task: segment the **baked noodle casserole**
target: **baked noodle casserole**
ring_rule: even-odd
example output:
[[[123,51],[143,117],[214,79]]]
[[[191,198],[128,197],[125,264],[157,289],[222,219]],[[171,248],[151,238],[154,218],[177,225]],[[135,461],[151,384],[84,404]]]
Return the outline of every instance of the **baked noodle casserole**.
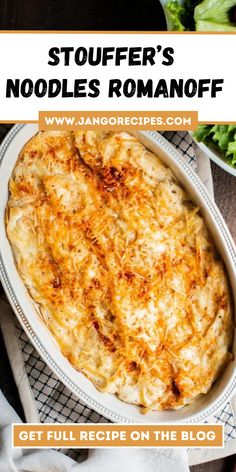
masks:
[[[125,132],[40,132],[25,145],[18,159],[9,183],[9,199],[6,211],[6,227],[18,270],[32,298],[38,305],[43,320],[57,341],[63,353],[74,367],[85,374],[99,390],[116,394],[121,400],[141,406],[143,412],[151,410],[177,409],[193,401],[201,394],[206,394],[232,358],[233,318],[229,285],[224,265],[213,243],[199,210],[181,187],[170,169],[165,166],[156,155],[149,151],[133,136]]]

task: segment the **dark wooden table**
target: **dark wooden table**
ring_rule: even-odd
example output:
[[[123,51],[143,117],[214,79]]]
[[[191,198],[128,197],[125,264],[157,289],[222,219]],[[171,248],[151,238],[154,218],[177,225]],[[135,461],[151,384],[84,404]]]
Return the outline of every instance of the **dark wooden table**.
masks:
[[[236,242],[236,177],[232,176],[228,173],[225,172],[215,164],[212,164],[212,170],[214,185],[215,200],[220,210],[223,215],[228,226],[230,230],[235,242]]]
[[[223,215],[228,226],[230,230],[235,242],[236,242],[236,177],[234,177],[224,171],[219,167],[213,163],[211,164],[214,186],[215,200],[220,210]],[[230,456],[232,457],[222,460],[216,461],[202,465],[192,467],[191,470],[193,472],[229,472],[233,471],[236,472],[236,456]]]

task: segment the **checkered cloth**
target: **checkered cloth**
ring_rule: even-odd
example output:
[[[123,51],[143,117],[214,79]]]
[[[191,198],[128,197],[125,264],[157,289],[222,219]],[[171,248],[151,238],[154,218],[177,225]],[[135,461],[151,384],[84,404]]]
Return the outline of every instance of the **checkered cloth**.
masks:
[[[10,339],[14,336],[17,340],[27,378],[28,386],[31,393],[34,404],[35,412],[34,419],[27,417],[27,404],[25,405],[26,417],[26,421],[37,421],[51,423],[63,423],[67,422],[78,423],[83,423],[90,422],[97,423],[110,421],[89,408],[65,387],[42,359],[29,340],[17,320],[13,316],[13,325],[14,335],[9,336],[9,340],[6,332],[8,328],[2,324],[3,333],[8,351],[10,350]],[[203,462],[207,460],[213,460],[224,455],[228,455],[236,451],[236,424],[233,407],[231,403],[227,403],[219,413],[210,419],[211,422],[224,424],[225,447],[224,451],[220,450],[189,450],[189,459],[190,465]],[[195,155],[193,144],[191,137],[187,132],[165,132],[164,135],[182,154],[186,160],[193,168],[197,173],[199,170],[199,163]],[[85,458],[86,451],[73,450],[71,449],[67,450],[63,449],[62,451],[79,462]],[[6,133],[11,125],[0,125],[0,136],[3,136],[3,126]],[[211,182],[211,176],[209,162],[206,171]],[[14,372],[14,361],[9,353],[10,361]],[[22,399],[23,405],[24,408],[24,399]]]

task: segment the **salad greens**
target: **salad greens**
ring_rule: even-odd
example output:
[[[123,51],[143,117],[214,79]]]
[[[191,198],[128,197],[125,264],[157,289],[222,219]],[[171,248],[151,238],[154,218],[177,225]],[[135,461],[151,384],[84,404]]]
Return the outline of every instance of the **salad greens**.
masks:
[[[168,0],[162,2],[167,21],[168,30],[181,31],[189,30],[192,31],[196,30],[199,31],[232,31],[236,32],[236,24],[234,21],[234,15],[232,15],[232,10],[235,14],[236,6],[236,0]]]
[[[236,125],[199,125],[197,129],[193,134],[194,137],[197,141],[202,142],[208,146],[214,148],[222,153],[223,156],[227,163],[235,167],[236,169]]]
[[[169,30],[178,31],[184,31],[185,29],[182,18],[182,16],[184,12],[184,8],[180,5],[178,1],[177,0],[175,1],[169,1],[164,8],[165,13],[168,27]]]
[[[163,6],[166,17],[167,25],[168,30],[177,31],[231,31],[236,32],[236,0],[160,0]],[[236,168],[236,125],[199,125],[198,129],[194,132],[194,136],[197,141],[202,142],[220,152],[227,163]]]

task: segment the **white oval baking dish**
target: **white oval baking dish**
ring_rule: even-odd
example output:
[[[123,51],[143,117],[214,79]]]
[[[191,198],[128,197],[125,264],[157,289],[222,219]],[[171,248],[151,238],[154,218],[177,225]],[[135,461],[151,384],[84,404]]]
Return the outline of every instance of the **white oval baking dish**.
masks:
[[[11,249],[5,231],[4,217],[8,196],[8,182],[19,153],[25,143],[38,131],[37,125],[15,125],[10,131],[0,147],[0,180],[1,184],[0,201],[0,271],[2,283],[8,296],[10,302],[22,326],[33,344],[45,361],[66,386],[90,407],[114,422],[125,423],[139,422],[146,423],[193,422],[202,422],[210,415],[219,410],[232,395],[236,387],[236,360],[232,362],[207,395],[202,396],[192,404],[175,411],[151,412],[146,415],[142,415],[138,407],[123,402],[113,395],[99,392],[84,375],[76,371],[60,351],[55,341],[41,320],[36,306],[31,299],[15,267]],[[134,132],[137,138],[147,147],[159,156],[172,170],[177,178],[188,191],[195,203],[199,206],[218,248],[225,262],[234,296],[236,295],[236,251],[233,241],[221,215],[199,178],[168,141],[156,132]],[[234,353],[236,340],[234,339]]]

